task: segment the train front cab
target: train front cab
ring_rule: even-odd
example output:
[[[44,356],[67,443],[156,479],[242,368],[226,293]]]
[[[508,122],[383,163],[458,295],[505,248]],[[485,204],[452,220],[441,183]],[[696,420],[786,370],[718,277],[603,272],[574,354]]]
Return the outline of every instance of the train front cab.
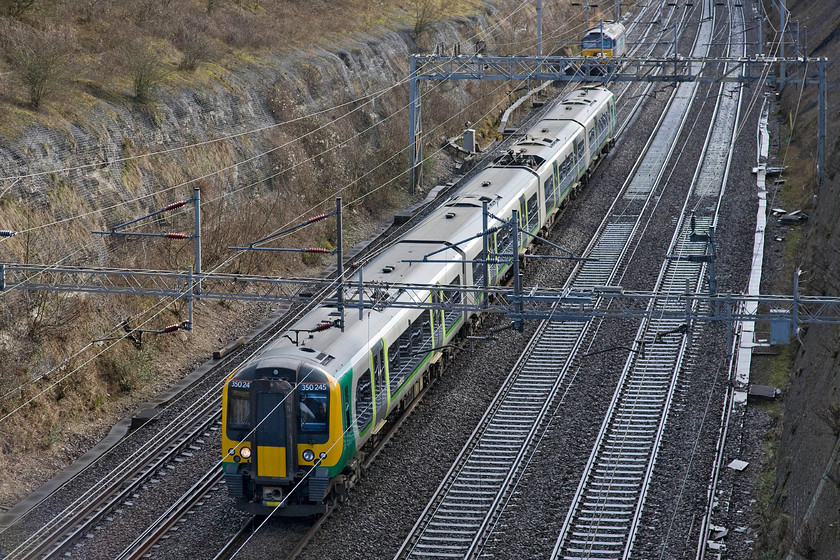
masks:
[[[223,459],[223,469],[229,494],[236,498],[238,508],[259,515],[267,515],[280,506],[279,515],[314,515],[325,511],[324,501],[330,489],[331,479],[339,468],[345,442],[340,388],[337,382],[319,368],[303,363],[294,368],[272,366],[262,360],[237,373],[228,382],[224,390],[223,425],[223,447],[227,452]]]
[[[582,38],[581,47],[581,55],[585,57],[608,58],[620,57],[624,55],[626,50],[626,35],[624,25],[614,22],[605,22],[597,27],[589,29]]]

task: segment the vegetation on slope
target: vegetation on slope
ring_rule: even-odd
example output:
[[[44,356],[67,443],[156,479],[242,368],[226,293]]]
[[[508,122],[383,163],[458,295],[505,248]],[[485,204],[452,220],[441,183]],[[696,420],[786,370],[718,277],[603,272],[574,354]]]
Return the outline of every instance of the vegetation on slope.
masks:
[[[481,6],[479,0],[458,0],[451,2],[436,0],[404,0],[396,2],[372,2],[365,0],[295,2],[271,0],[140,0],[129,2],[114,0],[0,0],[0,34],[4,55],[0,59],[0,71],[4,78],[2,102],[37,108],[49,101],[53,110],[72,116],[85,96],[128,96],[143,104],[151,99],[155,86],[166,82],[169,75],[178,71],[192,71],[203,62],[259,56],[261,52],[303,49],[344,40],[358,32],[379,26],[392,29],[408,28],[421,33],[432,21],[466,13]]]
[[[104,230],[187,197],[196,186],[202,193],[204,271],[223,265],[230,256],[227,246],[247,244],[306,214],[329,210],[338,191],[347,202],[344,240],[348,245],[364,237],[395,208],[406,204],[407,87],[396,87],[366,106],[344,90],[342,82],[324,74],[323,58],[302,55],[325,45],[352,42],[365,29],[367,41],[387,28],[403,30],[422,44],[433,20],[474,10],[477,0],[408,0],[396,3],[199,0],[65,0],[0,0],[0,113],[0,151],[8,146],[12,155],[0,165],[39,164],[59,149],[77,156],[73,131],[84,130],[93,145],[80,150],[105,164],[76,173],[55,173],[20,182],[13,178],[0,184],[0,227],[26,232],[4,241],[5,260],[185,271],[192,263],[192,245],[187,241],[163,243],[156,239],[92,239],[90,230]],[[163,337],[145,336],[141,350],[123,339],[122,322],[151,330],[186,320],[186,303],[125,297],[6,291],[0,318],[0,419],[0,494],[6,507],[88,447],[109,424],[257,321],[264,309],[203,301],[196,305],[196,330]],[[217,137],[226,131],[192,131],[160,118],[162,109],[188,98],[196,112],[213,112],[214,87],[231,83],[235,74],[275,64],[278,56],[297,56],[299,73],[259,87],[277,125],[256,134],[192,148],[199,132]],[[468,120],[487,130],[512,97],[504,83],[447,84],[426,93],[423,114],[429,153]],[[251,255],[235,260],[223,271],[280,275],[315,273],[326,260]],[[503,53],[533,47],[532,33],[515,33],[534,19],[526,10],[508,19],[497,37]],[[188,211],[160,216],[142,229],[161,232],[191,232],[192,214]],[[299,238],[285,240],[288,245],[331,247],[337,240],[326,221]],[[114,159],[157,151],[160,136],[179,148],[175,153],[113,163]],[[315,115],[305,101],[319,96],[331,109]],[[568,16],[559,9],[543,19],[547,28]],[[230,86],[229,97],[251,93]],[[439,172],[430,161],[427,171]]]

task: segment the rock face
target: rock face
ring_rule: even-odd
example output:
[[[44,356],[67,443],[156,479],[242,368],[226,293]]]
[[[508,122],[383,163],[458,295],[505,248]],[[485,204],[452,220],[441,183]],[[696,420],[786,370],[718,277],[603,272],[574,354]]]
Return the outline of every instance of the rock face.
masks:
[[[769,531],[775,534],[776,543],[768,543],[768,548],[792,554],[787,558],[836,558],[840,545],[840,526],[837,513],[840,508],[840,426],[840,330],[834,325],[811,325],[802,334],[802,345],[796,353],[789,385],[784,396],[784,413],[779,432],[778,462],[771,511],[767,513]],[[804,256],[788,265],[799,266],[805,271],[799,280],[805,294],[840,296],[840,222],[837,218],[840,213],[840,153],[837,148],[840,123],[831,115],[837,115],[839,100],[835,92],[840,81],[840,70],[836,62],[840,54],[840,38],[837,25],[840,12],[836,4],[789,0],[787,6],[791,13],[791,21],[799,20],[807,26],[808,57],[828,57],[828,124],[826,148],[826,176],[824,184],[811,192],[803,188],[796,203],[809,208],[810,224],[803,230],[806,236]],[[803,92],[797,87],[785,87],[783,97],[783,120],[790,110],[797,120],[793,138],[803,146],[801,156],[788,156],[787,164],[812,168],[816,152],[817,88],[808,88]]]
[[[496,52],[488,36],[506,46],[523,24],[514,18],[497,18],[497,6],[506,2],[493,0],[473,17],[429,25],[416,40],[414,31],[380,30],[328,51],[322,48],[220,65],[202,62],[194,73],[172,75],[150,103],[141,105],[124,95],[89,88],[79,94],[72,121],[45,110],[34,114],[13,107],[14,122],[0,118],[0,228],[22,232],[5,240],[3,261],[183,271],[194,263],[191,242],[91,235],[91,230],[106,230],[191,197],[194,187],[201,190],[203,270],[282,274],[319,270],[323,262],[288,259],[248,255],[233,260],[227,246],[247,244],[306,216],[330,211],[338,194],[345,199],[345,244],[365,237],[390,211],[407,203],[408,87],[409,55],[459,44],[469,53],[477,36],[488,40],[488,52]],[[24,386],[18,398],[0,402],[0,416],[48,386],[58,363],[70,381],[20,411],[18,421],[0,427],[7,448],[0,450],[0,488],[8,506],[23,495],[21,485],[32,491],[49,474],[31,465],[58,465],[69,459],[58,453],[74,433],[90,440],[93,419],[115,419],[143,394],[170,383],[231,336],[236,337],[265,310],[201,300],[196,306],[197,328],[187,337],[145,337],[142,353],[126,342],[114,343],[107,353],[74,361],[74,354],[97,339],[120,340],[124,318],[151,330],[185,320],[185,304],[97,295],[7,291],[0,319],[0,395]],[[427,154],[477,116],[501,114],[507,106],[509,90],[520,84],[428,83],[422,87]],[[132,226],[135,231],[192,233],[193,213],[190,205]],[[334,232],[322,222],[288,245],[326,247],[335,243]],[[437,164],[424,165],[433,187]]]
[[[203,187],[215,181],[223,192],[272,188],[271,171],[287,155],[277,139],[287,140],[307,132],[298,122],[322,126],[356,109],[354,116],[335,127],[337,143],[389,117],[392,111],[408,103],[407,84],[409,54],[426,50],[415,41],[413,33],[382,30],[380,36],[363,38],[332,51],[321,49],[265,58],[227,70],[208,63],[199,68],[199,86],[158,88],[156,101],[140,107],[129,99],[90,95],[90,109],[84,124],[28,115],[31,122],[18,137],[0,140],[0,176],[6,177],[5,186],[15,183],[5,195],[28,209],[4,213],[5,229],[25,229],[24,218],[37,211],[42,217],[74,214],[55,200],[56,189],[69,189],[82,209],[95,212],[86,218],[86,229],[107,226],[157,208],[160,203],[188,196],[193,185]],[[470,44],[471,37],[492,25],[495,8],[488,4],[484,12],[472,18],[435,24],[423,32],[422,45]],[[408,112],[403,110],[389,120],[390,132],[374,132],[381,137],[393,137],[395,147],[408,145]],[[449,101],[466,105],[477,99],[460,84]],[[358,152],[331,157],[334,164],[359,158]],[[312,157],[314,145],[297,155]],[[178,191],[168,197],[167,190]]]

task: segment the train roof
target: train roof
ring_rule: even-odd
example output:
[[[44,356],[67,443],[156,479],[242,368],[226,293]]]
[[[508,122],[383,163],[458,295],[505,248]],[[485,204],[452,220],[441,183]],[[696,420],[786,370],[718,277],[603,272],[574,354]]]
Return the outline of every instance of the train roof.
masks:
[[[481,232],[481,212],[475,210],[481,208],[484,201],[488,202],[490,212],[495,214],[498,210],[496,206],[498,200],[516,199],[514,195],[524,189],[527,183],[535,180],[534,172],[519,167],[488,167],[483,170],[457,193],[448,200],[417,227],[407,234],[402,242],[435,242],[439,243],[460,241]]]
[[[520,168],[486,168],[415,228],[411,230],[393,245],[363,267],[362,276],[366,286],[365,300],[380,298],[384,301],[416,300],[423,295],[401,289],[400,285],[444,283],[452,267],[461,268],[462,252],[479,250],[481,239],[475,238],[454,248],[445,249],[448,244],[466,240],[481,232],[481,212],[475,212],[476,207],[480,209],[484,200],[489,200],[491,213],[502,214],[504,209],[498,208],[498,201],[517,202],[512,193],[524,187],[523,182],[536,180],[533,172]],[[332,328],[310,333],[318,326],[333,322],[336,318],[334,306],[320,306],[306,315],[294,325],[300,332],[301,346],[294,345],[288,338],[279,337],[260,357],[285,356],[318,363],[328,374],[335,376],[342,374],[341,369],[383,329],[393,320],[402,314],[408,320],[419,314],[419,309],[384,307],[364,310],[364,319],[360,321],[357,309],[345,309],[345,332]],[[345,299],[350,300],[358,297],[358,289],[353,281],[359,277],[356,271],[346,282]],[[445,250],[433,255],[429,254],[439,249]],[[288,331],[289,338],[295,338],[294,333]],[[428,256],[429,262],[418,262]],[[376,282],[382,287],[372,287]]]
[[[584,34],[583,39],[585,40],[591,36],[596,37],[600,37],[601,33],[607,37],[614,40],[625,34],[625,29],[624,25],[618,22],[614,22],[610,21],[591,28]]]
[[[337,377],[343,373],[343,369],[361,352],[369,351],[369,341],[380,339],[391,322],[403,315],[409,322],[420,313],[419,309],[384,306],[365,309],[361,320],[357,309],[347,308],[344,313],[345,327],[344,332],[335,327],[316,332],[303,332],[300,337],[301,345],[297,346],[285,338],[278,338],[261,357],[273,356],[286,356],[317,363],[330,375]],[[441,283],[447,268],[458,265],[461,258],[454,250],[450,249],[434,256],[434,260],[446,260],[451,262],[402,262],[406,260],[422,260],[424,256],[441,245],[407,242],[398,244],[363,268],[364,296],[366,301],[377,300],[383,302],[408,301],[417,302],[425,296],[414,291],[407,291],[393,284],[416,284]],[[337,318],[335,306],[321,305],[294,324],[296,328],[311,331],[319,325],[331,323]],[[353,284],[358,274],[348,279],[345,296],[349,303],[358,297],[358,287]]]
[[[482,170],[453,196],[421,222],[362,268],[366,301],[419,301],[426,295],[399,287],[405,284],[428,284],[444,283],[463,268],[463,252],[473,254],[481,248],[480,237],[460,244],[481,232],[481,209],[483,201],[488,201],[490,212],[500,217],[508,217],[511,207],[518,204],[517,194],[537,180],[537,169],[560,149],[558,143],[570,141],[581,129],[581,125],[613,95],[608,89],[597,86],[586,86],[569,94],[512,148],[520,155],[531,157],[530,165],[522,164],[527,158],[504,164],[496,163]],[[294,327],[273,341],[258,359],[281,356],[314,364],[336,377],[344,373],[342,369],[361,352],[369,351],[370,341],[378,339],[392,321],[411,321],[421,313],[420,309],[384,306],[365,309],[361,320],[357,309],[345,309],[345,331],[335,328],[322,328],[337,321],[337,311],[335,305],[321,305],[295,322]],[[347,301],[358,298],[358,270],[347,277],[344,294]],[[489,225],[499,225],[492,218]],[[445,249],[431,256],[437,249]]]
[[[322,305],[308,313],[295,323],[294,327],[298,332],[288,331],[273,341],[258,359],[284,357],[313,363],[335,378],[344,373],[343,369],[358,353],[367,349],[369,340],[381,337],[381,332],[394,319],[404,315],[408,320],[420,313],[420,309],[410,309],[384,306],[365,310],[361,320],[357,309],[346,308],[344,313],[345,327],[344,332],[334,326],[320,330],[315,330],[320,326],[334,323],[338,317],[335,305]],[[433,261],[446,262],[404,262],[422,260],[429,253],[445,246],[442,241],[402,239],[362,268],[362,278],[365,284],[365,301],[416,301],[426,296],[401,288],[402,284],[427,284],[442,283],[449,268],[460,265],[462,257],[455,249],[447,249],[429,258]],[[359,297],[357,282],[359,272],[354,272],[347,279],[344,293],[348,304]]]
[[[556,106],[549,111],[545,116],[543,120],[573,120],[577,122],[582,123],[589,119],[607,100],[613,97],[612,92],[606,88],[598,86],[585,86],[570,93]]]
[[[525,161],[533,161],[540,164],[552,158],[564,145],[568,143],[581,131],[582,127],[575,119],[568,120],[564,115],[564,120],[552,119],[543,119],[522,138],[513,144],[508,152],[508,157],[503,156],[497,160],[496,164],[500,166],[507,165],[515,165],[517,159]]]

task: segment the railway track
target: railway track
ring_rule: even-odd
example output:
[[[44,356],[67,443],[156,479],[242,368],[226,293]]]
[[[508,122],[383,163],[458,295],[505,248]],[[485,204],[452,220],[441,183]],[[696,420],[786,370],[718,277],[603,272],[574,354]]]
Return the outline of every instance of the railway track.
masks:
[[[174,461],[191,446],[203,444],[208,435],[208,429],[219,422],[221,405],[221,387],[230,371],[254,354],[266,343],[287,327],[290,322],[317,302],[307,305],[298,305],[268,326],[210,370],[203,378],[211,380],[208,387],[179,414],[133,450],[125,451],[126,442],[133,439],[138,433],[132,433],[106,454],[114,457],[124,455],[102,480],[71,498],[68,505],[63,505],[60,512],[4,550],[7,559],[53,558],[61,556],[83,536],[92,534],[94,528],[107,521],[111,512],[131,499],[158,471]],[[209,471],[127,547],[121,553],[120,558],[139,558],[146,554],[218,481],[220,477],[214,468]],[[413,219],[398,227],[391,228],[370,244],[348,264],[348,271],[354,262],[359,262],[411,226],[416,219],[431,210],[437,204],[426,201],[425,207],[416,211]],[[29,514],[23,514],[6,529],[13,529]],[[437,201],[445,200],[446,196],[438,196]],[[528,121],[538,118],[535,114]]]
[[[650,307],[650,318],[641,323],[635,339],[643,342],[645,351],[629,357],[581,480],[552,556],[566,560],[585,558],[630,558],[674,394],[683,368],[690,337],[690,323],[660,319],[656,317],[663,310],[680,311],[680,305],[675,300],[661,300]],[[659,293],[676,295],[688,289],[699,292],[705,280],[708,235],[700,232],[713,232],[728,171],[731,145],[737,127],[740,98],[739,89],[724,85],[720,90],[713,125],[707,137],[702,159],[669,249],[669,254],[677,257],[663,264],[656,287]],[[731,12],[731,43],[743,45],[743,13],[735,9]]]
[[[93,508],[97,516],[89,516],[86,521],[84,514],[78,517],[76,521],[69,521],[69,517],[65,517],[61,519],[56,518],[57,521],[69,526],[74,524],[77,528],[61,535],[61,531],[58,529],[58,525],[53,524],[49,525],[50,528],[45,527],[45,533],[38,533],[43,536],[48,532],[55,533],[55,539],[52,546],[52,550],[48,550],[49,547],[43,549],[39,549],[39,552],[31,552],[19,551],[22,555],[16,555],[15,551],[10,552],[9,558],[25,558],[47,556],[60,555],[70,543],[80,535],[90,531],[91,527],[102,519],[113,505],[119,503],[120,500],[124,500],[126,496],[130,496],[132,492],[131,488],[135,488],[138,486],[124,486],[122,493],[118,494],[118,497],[109,502],[109,498],[104,499],[101,504],[101,508],[98,506]],[[142,537],[143,542],[141,548],[140,543],[136,542],[138,546],[136,549],[134,544],[124,552],[125,557],[137,557],[142,556],[142,551],[147,549],[142,547],[151,546],[153,540],[157,540],[163,533],[158,534],[150,528],[147,532],[150,538]],[[211,402],[200,415],[206,415],[205,421],[216,417],[213,411],[218,414],[219,405],[218,402],[213,403]],[[264,340],[272,338],[277,331],[286,327],[288,320],[278,323],[275,329],[258,338],[255,344],[259,344],[259,340]],[[144,474],[137,477],[131,474],[126,474],[120,483],[124,485],[126,481],[139,480],[138,484],[142,484]],[[533,353],[537,362],[541,359],[546,359],[544,350],[535,349]],[[250,353],[254,352],[254,346],[252,345],[244,349],[240,354],[239,361]],[[524,391],[522,395],[526,395],[526,403],[540,397],[535,397],[535,393],[531,393],[528,397],[529,391]],[[170,508],[172,515],[173,523],[177,521],[178,515],[174,508]],[[90,496],[78,500],[84,502],[88,505],[94,501]],[[161,518],[161,526],[171,523],[168,516],[170,512],[167,512],[167,519]],[[553,334],[546,334],[547,337],[552,336],[556,336],[562,338],[569,333],[555,333]],[[537,385],[544,385],[536,378],[531,378],[531,381]],[[196,495],[188,499],[200,499],[199,488],[197,488]],[[520,457],[520,463],[527,460],[527,453]],[[211,488],[213,484],[212,481],[207,481],[207,488]],[[609,282],[605,281],[593,285],[604,285]],[[115,475],[114,479],[116,484],[120,475]],[[546,367],[553,367],[556,366],[546,362]],[[139,463],[145,463],[145,460],[135,459]],[[179,452],[177,450],[172,457],[177,456]],[[154,472],[155,468],[151,467],[150,472]],[[221,378],[226,377],[226,373],[223,373]],[[36,541],[40,538],[34,535]],[[173,435],[176,439],[181,436]],[[182,499],[182,503],[188,500]],[[498,505],[504,505],[500,501]],[[528,380],[527,376],[522,379]],[[538,357],[543,354],[543,358]],[[175,509],[180,509],[180,505]],[[188,507],[183,511],[188,511]],[[209,394],[214,391],[208,391]],[[68,510],[68,516],[71,514]],[[190,441],[188,437],[186,441]],[[191,444],[187,443],[187,447]],[[156,534],[157,538],[153,538]]]
[[[92,527],[101,522],[117,507],[129,500],[137,491],[160,471],[165,468],[197,443],[202,443],[201,438],[209,438],[209,431],[219,420],[200,413],[179,418],[184,424],[179,429],[164,433],[164,437],[153,444],[143,446],[128,457],[95,487],[88,489],[38,530],[33,532],[16,547],[6,552],[7,560],[57,557],[62,555],[77,539],[91,531]],[[208,406],[219,406],[218,397]]]
[[[542,323],[485,415],[398,552],[396,558],[424,558],[437,557],[472,558],[479,554],[537,445],[544,423],[556,405],[556,398],[570,382],[573,357],[591,335],[590,323],[580,324],[547,321]],[[685,120],[697,86],[689,84],[676,92],[628,182],[605,220],[585,253],[594,260],[585,262],[576,269],[566,287],[578,290],[595,290],[612,284],[626,266],[624,262],[639,231]],[[707,48],[714,24],[710,19],[701,25],[695,43],[698,49]]]
[[[128,559],[137,560],[149,554],[160,539],[166,534],[190,511],[199,504],[202,499],[216,486],[223,484],[223,476],[215,466],[205,473],[190,489],[184,496],[174,504],[152,525],[148,528],[115,559],[122,560]]]

